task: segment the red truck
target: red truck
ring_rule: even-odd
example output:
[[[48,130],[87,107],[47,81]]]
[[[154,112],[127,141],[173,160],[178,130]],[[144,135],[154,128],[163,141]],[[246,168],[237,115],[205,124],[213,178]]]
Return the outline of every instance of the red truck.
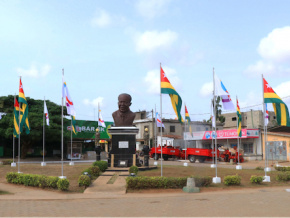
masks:
[[[201,148],[187,148],[186,152],[186,156],[191,163],[194,163],[197,158],[199,162],[202,163],[206,160],[213,160],[211,159],[215,157],[215,150],[211,149]],[[219,150],[217,150],[217,157],[219,157]]]
[[[183,151],[178,148],[174,148],[173,146],[163,146],[162,149],[162,155],[164,160],[168,160],[168,158],[184,158],[185,156]],[[150,153],[149,151],[149,156],[155,160],[159,160],[157,159],[161,158],[161,148],[159,145],[155,150],[155,147],[151,148]],[[155,151],[156,149],[156,153]]]

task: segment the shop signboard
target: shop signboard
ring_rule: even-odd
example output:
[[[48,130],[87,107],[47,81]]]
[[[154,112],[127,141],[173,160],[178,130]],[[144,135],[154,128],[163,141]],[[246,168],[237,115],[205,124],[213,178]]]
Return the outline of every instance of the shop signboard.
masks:
[[[204,131],[192,132],[192,134],[188,133],[185,133],[185,139],[188,140],[204,140],[215,139],[216,135],[217,137],[217,139],[233,139],[238,137],[237,130],[235,129],[231,129],[227,130],[217,130],[216,132],[214,131]],[[259,138],[259,130],[257,129],[242,129],[242,137],[240,138]]]
[[[95,138],[96,129],[98,128],[98,122],[96,121],[77,120],[76,121],[76,125],[77,135],[73,134],[73,138],[96,139]],[[106,126],[107,127],[99,127],[100,137],[102,139],[110,139],[111,137],[112,136],[108,133],[108,129],[112,126],[113,122],[105,122]],[[71,131],[71,129],[70,120],[66,120],[65,123],[65,128],[67,131]]]

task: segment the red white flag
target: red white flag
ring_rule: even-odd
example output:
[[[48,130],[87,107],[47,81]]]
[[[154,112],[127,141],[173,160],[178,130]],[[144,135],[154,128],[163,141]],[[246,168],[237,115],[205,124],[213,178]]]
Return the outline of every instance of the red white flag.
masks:
[[[44,112],[46,120],[46,123],[49,127],[49,117],[47,108],[46,103],[44,100]]]

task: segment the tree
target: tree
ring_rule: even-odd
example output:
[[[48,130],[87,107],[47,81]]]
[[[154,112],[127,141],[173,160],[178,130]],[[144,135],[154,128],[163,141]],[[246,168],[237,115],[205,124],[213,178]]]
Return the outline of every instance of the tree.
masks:
[[[29,112],[28,115],[30,126],[30,134],[26,135],[24,129],[20,135],[21,145],[21,158],[25,158],[26,155],[29,149],[32,149],[36,147],[42,147],[43,141],[43,128],[44,104],[43,100],[37,100],[27,97],[28,107]],[[46,148],[52,153],[53,148],[58,148],[60,151],[61,143],[61,106],[58,105],[46,99],[50,122],[50,126],[45,126],[45,134]],[[13,121],[14,100],[14,96],[10,95],[0,97],[0,108],[1,112],[5,112],[6,114],[0,121],[0,140],[2,144],[6,145],[6,149],[11,152],[12,148],[13,138],[13,130],[14,126]],[[68,140],[70,134],[66,131],[64,131],[64,141]],[[15,137],[15,144],[16,146],[19,140]]]
[[[220,96],[217,96],[215,104],[216,104],[216,112],[215,116],[216,120],[220,121],[222,123],[226,122],[225,121],[225,117],[221,115],[222,111],[221,98]],[[211,117],[208,121],[207,119],[207,122],[211,122]],[[212,106],[213,104],[213,99],[212,101]]]

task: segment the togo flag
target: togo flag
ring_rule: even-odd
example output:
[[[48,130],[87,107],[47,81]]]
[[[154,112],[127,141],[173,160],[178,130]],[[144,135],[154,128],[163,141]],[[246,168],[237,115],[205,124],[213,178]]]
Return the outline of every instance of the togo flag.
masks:
[[[178,119],[181,123],[183,123],[183,119],[181,115],[182,99],[173,87],[170,82],[166,76],[164,71],[163,71],[162,67],[160,67],[161,81],[161,94],[169,94],[173,108]]]
[[[22,113],[20,113],[20,131],[21,133],[24,125],[25,127],[26,134],[30,134],[30,126],[28,118],[28,105],[27,101],[25,97],[22,82],[20,77],[19,94],[19,98],[18,102],[21,103],[22,103],[22,107],[20,109]]]

